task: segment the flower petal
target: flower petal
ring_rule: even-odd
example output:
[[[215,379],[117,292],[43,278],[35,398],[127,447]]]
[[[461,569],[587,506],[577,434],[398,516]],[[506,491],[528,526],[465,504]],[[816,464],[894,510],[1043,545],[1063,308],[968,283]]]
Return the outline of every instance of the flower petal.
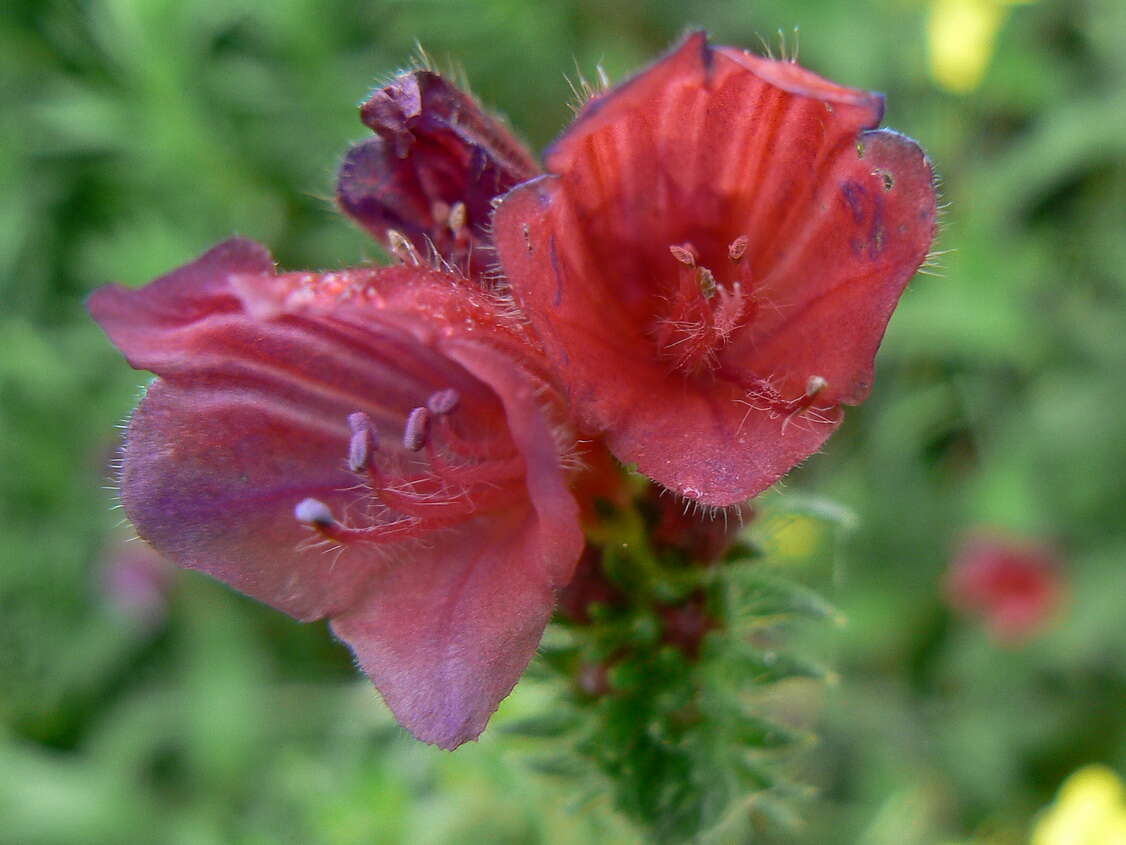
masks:
[[[558,451],[531,384],[498,353],[467,345],[452,352],[499,393],[505,402],[508,425],[526,461],[530,505],[479,518],[455,533],[436,536],[433,548],[400,567],[384,570],[363,602],[333,621],[333,631],[348,643],[402,725],[420,739],[451,749],[478,736],[498,704],[511,690],[533,656],[561,588],[570,580],[583,545],[576,504],[558,472]]]
[[[755,495],[816,449],[840,422],[839,404],[863,400],[871,384],[872,359],[902,288],[924,258],[934,234],[935,202],[931,169],[916,144],[891,132],[871,132],[884,110],[881,96],[836,85],[790,63],[766,60],[729,48],[713,48],[697,33],[649,70],[591,102],[546,156],[549,175],[513,189],[499,204],[494,225],[497,250],[514,296],[529,318],[584,427],[605,436],[615,455],[675,491],[709,504],[724,505]],[[699,368],[678,372],[676,343],[658,344],[662,325],[696,327],[663,314],[677,294],[677,265],[686,261],[743,305],[715,348],[704,346]]]
[[[520,367],[514,367],[510,357],[489,346],[458,338],[449,341],[442,346],[446,354],[495,391],[503,403],[508,432],[524,460],[526,485],[530,502],[538,521],[538,553],[527,556],[526,561],[542,571],[543,579],[554,589],[562,589],[571,578],[584,542],[580,527],[579,507],[559,467],[574,439],[567,420],[552,419],[550,408],[541,397],[547,387]]]
[[[436,537],[431,552],[384,571],[359,605],[332,620],[333,632],[352,647],[360,664],[382,694],[398,721],[419,739],[450,749],[478,736],[501,700],[509,693],[534,654],[557,597],[548,581],[528,579],[525,562],[543,554],[536,541],[536,516],[527,510],[480,520],[470,528],[472,541],[459,534]]]
[[[783,247],[790,232],[803,230],[825,169],[837,155],[855,152],[857,133],[877,126],[885,108],[882,96],[834,84],[788,62],[767,60],[730,48],[712,48],[698,32],[658,63],[590,104],[545,155],[548,173],[557,174],[579,217],[598,226],[595,237],[623,251],[666,259],[669,236],[686,237],[709,232],[723,247],[741,235],[748,237],[747,256],[759,275],[769,271],[769,258]],[[644,281],[624,279],[626,286]]]
[[[534,159],[498,120],[484,112],[472,98],[432,71],[412,71],[374,93],[362,108],[362,119],[377,135],[350,149],[338,174],[337,199],[343,210],[394,251],[399,248],[389,233],[393,230],[406,238],[420,255],[427,256],[433,250],[452,267],[477,278],[493,263],[488,234],[493,198],[540,171]]]
[[[814,374],[828,382],[820,400],[859,405],[871,390],[875,354],[903,290],[925,258],[935,235],[937,210],[933,171],[924,153],[915,141],[887,129],[860,133],[854,151],[837,156],[825,171],[825,183],[814,200],[806,224],[785,246],[768,255],[763,263],[770,267],[761,281],[762,297],[773,306],[762,309],[753,329],[740,335],[723,354],[725,361],[789,380],[794,389]]]
[[[215,314],[238,312],[238,301],[228,289],[227,280],[231,274],[273,274],[275,265],[267,249],[248,239],[232,238],[212,248],[197,259],[135,291],[118,285],[105,286],[93,292],[88,303],[90,312],[125,355],[130,364],[137,369],[157,369],[164,365],[176,366],[179,350],[169,350],[166,344],[169,333]]]
[[[317,412],[301,410],[299,392],[283,400],[252,384],[201,379],[190,383],[156,380],[132,418],[126,438],[120,482],[122,504],[139,535],[166,557],[183,567],[201,570],[245,593],[307,622],[351,607],[370,579],[372,568],[386,564],[369,549],[347,549],[339,554],[310,547],[308,530],[293,518],[294,505],[307,497],[322,500],[339,514],[355,505],[355,478],[346,472],[342,459],[348,441],[343,416],[337,426]]]
[[[699,390],[676,392],[665,383],[653,383],[650,392],[631,390],[628,395],[638,403],[633,414],[626,412],[606,437],[611,450],[623,460],[636,463],[638,469],[679,494],[707,505],[724,507],[744,502],[773,484],[804,459],[816,452],[844,418],[838,407],[816,408],[793,413],[776,412],[755,404],[755,397],[744,397],[736,390],[721,392]]]

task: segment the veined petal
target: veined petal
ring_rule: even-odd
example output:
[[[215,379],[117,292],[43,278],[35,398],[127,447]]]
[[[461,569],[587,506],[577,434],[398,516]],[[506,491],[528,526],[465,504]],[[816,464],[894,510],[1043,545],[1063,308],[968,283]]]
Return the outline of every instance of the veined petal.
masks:
[[[525,288],[524,307],[543,340],[544,348],[579,418],[581,428],[601,433],[613,454],[681,495],[713,505],[726,506],[755,496],[816,450],[839,425],[843,416],[836,405],[785,406],[778,388],[769,382],[758,387],[720,378],[690,379],[670,372],[668,364],[652,353],[652,339],[641,329],[650,323],[632,319],[629,311],[600,296],[603,288],[586,284],[598,270],[582,263],[583,255],[560,256],[556,243],[566,237],[566,228],[552,229],[533,214],[544,214],[536,182],[510,193],[498,213],[507,215],[498,222],[498,247],[510,279],[536,279],[539,283]],[[528,236],[515,235],[503,220],[527,220]]]
[[[540,171],[534,159],[504,125],[488,114],[468,95],[434,72],[418,70],[403,75],[377,92],[362,106],[361,117],[377,136],[352,147],[341,166],[336,193],[341,208],[393,251],[401,250],[392,231],[406,238],[416,253],[425,258],[434,253],[453,268],[477,279],[493,262],[488,233],[493,199]]]
[[[770,256],[784,247],[789,231],[804,228],[809,206],[822,182],[821,172],[838,155],[855,152],[858,132],[878,126],[884,107],[883,96],[834,84],[788,62],[763,59],[732,48],[712,48],[702,33],[695,33],[655,65],[590,104],[545,155],[548,173],[557,175],[577,217],[597,227],[597,238],[623,257],[601,256],[631,268],[657,258],[664,267],[671,235],[691,241],[704,252],[701,263],[714,267],[720,257],[707,251],[725,249],[736,237],[747,237],[746,258],[760,277],[768,272]],[[632,301],[652,295],[644,280],[624,272],[618,295]]]
[[[168,350],[165,345],[168,333],[211,316],[239,311],[238,301],[227,287],[227,279],[232,273],[273,274],[275,265],[268,251],[258,243],[242,238],[232,238],[212,248],[197,259],[137,290],[111,285],[100,288],[90,296],[89,310],[136,369],[155,369],[161,361],[175,366],[178,350]]]
[[[361,602],[332,621],[333,632],[349,644],[400,723],[419,739],[450,749],[479,736],[498,704],[510,691],[533,656],[557,598],[548,581],[527,578],[526,561],[543,553],[537,542],[536,515],[525,509],[481,519],[472,528],[473,542],[452,534],[435,537],[432,553],[386,570]]]
[[[931,166],[917,142],[887,129],[860,133],[853,150],[840,155],[826,169],[826,179],[813,200],[805,226],[768,257],[761,285],[764,304],[753,327],[737,336],[723,357],[730,365],[770,373],[796,389],[814,374],[828,382],[820,400],[856,405],[868,397],[873,379],[874,358],[898,299],[929,250],[936,227],[936,197]]]
[[[495,217],[495,244],[514,297],[524,309],[585,428],[604,435],[615,455],[680,494],[721,506],[755,495],[818,448],[840,421],[840,404],[862,401],[871,386],[873,357],[900,292],[923,260],[935,233],[935,198],[931,168],[916,144],[892,132],[872,132],[883,112],[883,97],[834,84],[789,62],[766,60],[729,48],[713,48],[697,33],[650,69],[590,103],[546,155],[549,175],[517,187],[502,200]]]
[[[221,384],[207,379],[187,384],[157,380],[134,414],[126,438],[120,486],[123,506],[139,535],[162,554],[182,567],[201,570],[245,593],[307,622],[349,608],[366,587],[374,567],[387,564],[375,548],[335,550],[310,547],[309,531],[292,517],[295,504],[309,497],[323,501],[338,514],[356,506],[355,478],[347,473],[342,458],[348,442],[343,416],[337,422],[323,413],[303,411],[297,397],[281,401],[268,389],[256,389],[248,383]]]
[[[508,432],[525,462],[525,483],[537,521],[536,553],[526,559],[541,566],[543,580],[554,589],[562,589],[570,579],[582,548],[583,538],[579,525],[579,508],[560,471],[560,455],[573,446],[569,420],[549,417],[551,412],[541,396],[549,388],[526,371],[512,366],[511,359],[498,349],[457,338],[442,345],[447,354],[495,391],[503,403]]]

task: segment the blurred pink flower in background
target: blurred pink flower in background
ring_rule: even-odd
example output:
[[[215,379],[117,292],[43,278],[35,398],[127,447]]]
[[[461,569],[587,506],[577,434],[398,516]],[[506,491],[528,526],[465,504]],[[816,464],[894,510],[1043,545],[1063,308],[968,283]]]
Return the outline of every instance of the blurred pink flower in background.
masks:
[[[1013,537],[996,530],[979,530],[967,536],[960,545],[945,579],[944,591],[950,605],[960,611],[980,618],[989,632],[1002,643],[1016,645],[1028,639],[1043,629],[1060,607],[1065,591],[1061,557],[1058,551],[1044,541]]]
[[[145,629],[155,628],[162,623],[167,614],[169,593],[173,585],[174,567],[145,542],[115,540],[109,544],[100,574],[99,588],[109,604],[116,612]]]

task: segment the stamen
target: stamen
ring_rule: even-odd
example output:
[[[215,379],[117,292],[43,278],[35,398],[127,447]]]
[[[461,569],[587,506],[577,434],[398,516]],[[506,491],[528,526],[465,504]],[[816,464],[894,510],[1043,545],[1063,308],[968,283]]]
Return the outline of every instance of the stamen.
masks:
[[[696,267],[696,258],[695,251],[689,243],[682,245],[669,245],[670,252],[677,261],[689,267]]]
[[[422,261],[412,242],[402,233],[394,229],[389,229],[386,234],[389,250],[402,264],[421,265]]]
[[[372,467],[373,457],[378,448],[378,436],[371,418],[363,412],[356,412],[348,416],[348,422],[353,434],[349,443],[348,464],[350,470],[357,473],[365,471]]]
[[[524,471],[524,463],[522,458],[518,456],[502,459],[492,459],[477,463],[453,464],[435,449],[432,438],[426,448],[431,469],[437,477],[449,483],[462,485],[483,483],[490,484],[518,478]]]
[[[732,263],[739,263],[744,256],[750,239],[745,235],[741,235],[731,242],[728,248],[728,256]]]
[[[716,279],[711,271],[705,267],[698,267],[696,270],[696,276],[700,291],[705,300],[710,300],[715,296],[717,285]]]
[[[437,529],[456,524],[482,510],[492,510],[510,504],[515,491],[527,495],[518,483],[525,470],[523,458],[511,448],[497,449],[502,444],[491,439],[465,441],[455,431],[458,418],[454,413],[462,399],[457,389],[449,388],[432,392],[424,405],[413,408],[407,416],[402,436],[404,449],[416,453],[425,450],[424,455],[407,461],[379,460],[380,441],[375,424],[369,414],[357,410],[346,418],[351,432],[347,459],[349,468],[363,477],[364,483],[349,490],[360,490],[379,506],[366,508],[367,519],[358,525],[338,520],[325,502],[312,498],[303,499],[293,510],[297,521],[314,530],[320,540],[342,545],[357,543],[391,543],[426,536]]]
[[[710,268],[699,264],[699,254],[691,243],[669,245],[670,252],[678,264],[676,285],[670,291],[652,329],[660,357],[670,362],[674,368],[691,375],[699,375],[715,369],[719,362],[719,350],[730,341],[732,334],[745,323],[753,309],[753,300],[746,292],[749,288],[749,268],[745,263],[738,267],[735,280],[719,281]],[[733,242],[728,254],[741,258],[746,248],[746,238]]]
[[[369,415],[362,411],[358,411],[348,415],[347,421],[352,432],[357,433],[363,431],[370,431],[374,435],[374,425]]]
[[[783,415],[793,415],[803,412],[825,411],[830,409],[813,407],[813,400],[828,387],[828,382],[823,376],[811,375],[807,381],[804,393],[789,399],[768,379],[756,378],[749,382],[745,403],[751,409],[768,412],[773,419]]]
[[[418,407],[411,411],[406,423],[403,436],[403,447],[410,451],[416,452],[422,449],[429,437],[430,411],[425,407]]]
[[[312,498],[306,498],[297,504],[294,510],[294,516],[300,522],[321,529],[331,528],[336,522],[330,508],[322,501]]]
[[[438,416],[442,416],[451,413],[456,410],[460,402],[460,395],[458,391],[452,388],[435,392],[427,399],[427,407],[431,414]]]
[[[425,521],[429,524],[436,524],[436,521],[461,517],[476,512],[484,502],[508,500],[509,494],[506,490],[494,487],[484,487],[474,490],[472,496],[466,491],[455,493],[436,485],[433,490],[428,493],[403,492],[402,490],[384,487],[376,492],[380,500],[391,509],[405,516]]]
[[[452,233],[456,236],[460,234],[461,230],[465,227],[467,219],[467,211],[465,203],[458,200],[450,209],[447,224]]]
[[[746,299],[743,293],[742,286],[737,282],[732,285],[730,291],[725,287],[718,288],[719,300],[713,311],[713,320],[715,335],[719,345],[726,344],[735,330],[740,326],[746,310]]]
[[[353,527],[333,521],[329,522],[318,521],[305,523],[313,527],[324,539],[340,544],[363,542],[376,543],[401,540],[424,535],[438,525],[412,517],[407,517],[390,522],[377,524],[366,527]],[[323,507],[323,503],[311,500],[304,500]]]

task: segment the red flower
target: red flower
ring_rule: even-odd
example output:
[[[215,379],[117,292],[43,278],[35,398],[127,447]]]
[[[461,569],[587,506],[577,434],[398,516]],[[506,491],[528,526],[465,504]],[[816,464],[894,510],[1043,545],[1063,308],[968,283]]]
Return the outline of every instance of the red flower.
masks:
[[[962,544],[954,558],[946,578],[945,591],[952,607],[980,617],[993,635],[1002,642],[1013,644],[1026,640],[1045,624],[1060,605],[1064,592],[1060,558],[1055,550],[1041,543],[1007,537],[1001,534],[981,532],[968,537]]]
[[[121,491],[124,508],[141,536],[175,563],[201,570],[304,621],[329,617],[403,725],[421,739],[449,748],[477,736],[527,664],[583,546],[578,511],[564,477],[567,420],[519,326],[499,314],[492,299],[470,291],[451,277],[419,266],[278,275],[266,250],[246,240],[233,240],[140,290],[104,287],[89,301],[92,313],[133,365],[159,374],[134,416],[125,441]]]
[[[499,206],[494,221],[496,248],[511,290],[539,337],[584,429],[604,436],[615,456],[684,496],[717,506],[740,502],[760,492],[817,449],[842,420],[841,405],[862,402],[871,388],[874,355],[899,296],[929,249],[935,230],[935,194],[930,166],[916,143],[887,130],[875,131],[884,110],[881,96],[836,85],[787,61],[771,61],[728,47],[713,48],[696,33],[664,59],[628,82],[593,100],[546,154],[547,175],[511,191]]]

